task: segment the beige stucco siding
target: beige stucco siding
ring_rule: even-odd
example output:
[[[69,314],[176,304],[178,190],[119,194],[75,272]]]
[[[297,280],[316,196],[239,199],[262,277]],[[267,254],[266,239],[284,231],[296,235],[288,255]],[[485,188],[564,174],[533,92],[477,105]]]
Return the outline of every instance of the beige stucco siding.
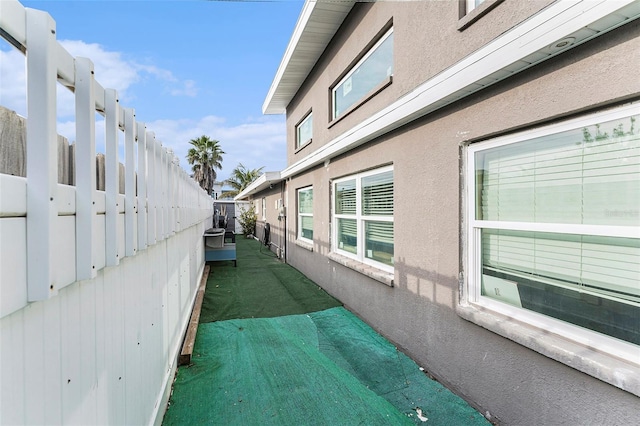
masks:
[[[481,47],[551,2],[541,1],[506,1],[481,18],[482,25],[473,24],[463,31],[456,30],[459,14],[457,1],[396,2],[360,3],[356,5],[300,90],[287,108],[287,155],[288,165],[293,163],[412,90],[417,86]],[[376,96],[330,127],[330,89],[364,52],[374,39],[392,20],[394,31],[394,70],[393,83]],[[314,111],[313,142],[297,152],[295,148],[295,126],[310,110]]]
[[[630,424],[640,416],[640,407],[637,397],[548,358],[462,319],[456,314],[461,270],[460,153],[463,142],[481,140],[528,127],[549,123],[572,115],[608,108],[624,101],[640,99],[640,79],[636,76],[640,65],[640,23],[634,22],[576,48],[567,55],[550,60],[347,153],[321,166],[293,177],[286,187],[290,198],[288,262],[306,274],[410,354],[422,366],[478,407],[491,407],[491,414],[507,424],[571,424],[587,418],[586,424]],[[395,287],[389,287],[327,258],[330,248],[330,180],[386,164],[394,164]],[[408,43],[407,34],[417,32],[418,24],[403,26],[410,18],[408,5],[384,3],[356,8],[360,25],[347,21],[341,35],[322,58],[308,82],[293,101],[287,119],[289,146],[293,145],[293,126],[312,104],[314,113],[314,149],[382,107],[436,72],[423,52],[413,61],[406,60],[410,55],[398,54],[393,85],[329,130],[327,126],[327,88],[362,43],[393,15],[397,51],[403,46],[413,47],[432,39],[416,35],[420,43]],[[295,245],[295,189],[313,184],[314,190],[314,252]],[[516,21],[548,2],[506,2],[481,19],[495,20],[496,30],[482,39],[482,43],[509,27],[506,10],[514,12]],[[453,11],[427,3],[414,6],[417,17],[456,18]],[[438,39],[433,48],[459,58],[466,52],[460,47],[447,50]],[[289,148],[289,163],[299,160]],[[459,36],[473,32],[473,25]],[[470,50],[479,47],[468,40]]]

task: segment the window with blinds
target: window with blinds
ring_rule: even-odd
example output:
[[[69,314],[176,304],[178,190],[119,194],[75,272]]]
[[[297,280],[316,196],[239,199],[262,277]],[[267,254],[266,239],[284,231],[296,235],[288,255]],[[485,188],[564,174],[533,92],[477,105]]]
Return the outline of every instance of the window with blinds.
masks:
[[[313,242],[313,189],[309,187],[298,190],[298,238],[302,240],[306,240],[309,242]]]
[[[344,255],[389,271],[393,271],[394,235],[393,216],[394,212],[393,183],[393,170],[391,166],[344,178],[334,182],[334,238],[333,250]]]
[[[470,247],[479,249],[474,255],[479,269],[474,283],[480,302],[486,298],[541,314],[628,342],[640,345],[640,132],[636,108],[609,120],[594,119],[577,126],[527,139],[492,141],[473,146],[474,210],[470,233]]]

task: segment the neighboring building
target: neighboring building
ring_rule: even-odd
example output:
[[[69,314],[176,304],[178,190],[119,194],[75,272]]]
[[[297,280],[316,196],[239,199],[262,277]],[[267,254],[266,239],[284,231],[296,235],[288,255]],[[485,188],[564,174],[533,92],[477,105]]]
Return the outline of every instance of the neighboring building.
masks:
[[[266,241],[270,247],[280,258],[284,259],[285,253],[285,229],[287,229],[285,208],[286,204],[286,186],[281,177],[280,172],[266,172],[253,182],[235,198],[236,202],[240,202],[240,200],[249,200],[251,201],[257,215],[256,233],[255,237],[264,243]]]
[[[288,168],[264,176],[236,198],[254,200],[262,227],[269,222],[272,240],[283,259],[307,275],[406,352],[436,378],[494,420],[507,424],[634,424],[640,417],[640,82],[640,1],[462,1],[406,2],[306,2],[262,109],[268,114],[286,113]]]

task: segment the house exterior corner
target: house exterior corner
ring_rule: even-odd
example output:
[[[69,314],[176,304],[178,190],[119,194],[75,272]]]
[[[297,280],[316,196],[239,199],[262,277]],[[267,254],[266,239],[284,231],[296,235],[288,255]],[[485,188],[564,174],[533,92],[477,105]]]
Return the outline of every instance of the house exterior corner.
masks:
[[[640,215],[635,203],[640,202],[640,83],[636,70],[640,68],[640,5],[638,1],[596,6],[591,2],[519,2],[509,0],[468,5],[464,2],[378,2],[353,4],[326,46],[309,59],[309,71],[285,103],[277,96],[289,82],[286,71],[275,78],[265,109],[286,103],[287,165],[276,185],[252,196],[267,207],[263,223],[270,222],[286,261],[309,277],[407,353],[425,369],[491,419],[503,424],[629,424],[640,416],[640,324]],[[303,34],[329,13],[319,2],[316,11],[298,23]],[[304,53],[304,48],[292,38],[291,51]]]

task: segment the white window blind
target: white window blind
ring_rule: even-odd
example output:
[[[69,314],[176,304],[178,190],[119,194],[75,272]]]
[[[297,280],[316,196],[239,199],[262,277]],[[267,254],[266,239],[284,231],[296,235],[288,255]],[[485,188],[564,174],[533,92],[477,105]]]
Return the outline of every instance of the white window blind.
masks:
[[[312,241],[313,239],[313,188],[306,188],[298,190],[298,238],[304,239]]]
[[[356,183],[355,178],[344,182],[336,183],[336,210],[335,208],[336,214],[349,214],[356,215]]]
[[[383,221],[380,216],[389,217],[393,217],[394,210],[393,183],[393,171],[391,170],[386,172],[364,177],[362,179],[362,214],[365,219],[365,250],[364,255],[368,258],[390,265],[393,264],[393,221]],[[371,220],[368,218],[374,218],[377,220]]]
[[[394,240],[393,220],[394,208],[393,168],[388,167],[364,173],[339,180],[334,185],[334,197],[335,241],[334,250],[379,267],[391,271],[393,266]]]
[[[638,311],[640,307],[640,239],[625,235],[625,229],[631,230],[640,228],[640,133],[636,124],[638,116],[630,116],[475,152],[476,208],[476,226],[481,229],[482,295],[514,305],[546,313],[579,325],[637,343],[640,338]],[[592,305],[585,303],[585,297],[595,297]],[[563,225],[572,230],[562,231]]]

